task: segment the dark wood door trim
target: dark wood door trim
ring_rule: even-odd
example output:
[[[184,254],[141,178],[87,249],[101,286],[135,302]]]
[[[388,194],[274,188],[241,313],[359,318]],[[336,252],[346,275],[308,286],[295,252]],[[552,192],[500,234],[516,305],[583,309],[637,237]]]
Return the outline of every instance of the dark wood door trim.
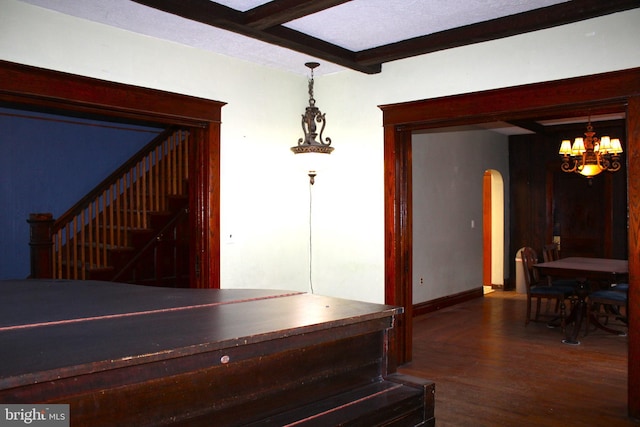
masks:
[[[411,131],[416,130],[501,121],[555,117],[562,115],[586,115],[599,111],[627,111],[627,155],[629,183],[629,213],[630,221],[629,240],[630,296],[630,317],[637,320],[630,329],[630,343],[629,360],[640,366],[640,248],[637,242],[640,235],[640,168],[640,67],[615,72],[432,99],[382,106],[385,144],[385,293],[388,303],[411,307],[411,266],[405,265],[412,250],[411,203],[410,173],[398,169],[404,166],[410,169]],[[640,419],[640,368],[629,369],[629,414]],[[411,331],[401,327],[398,332],[406,346],[411,346]],[[411,350],[399,349],[398,363],[410,362]]]
[[[192,239],[192,287],[218,288],[220,283],[219,201],[220,193],[220,134],[221,108],[225,103],[173,93],[122,84],[3,61],[0,61],[0,106],[12,108],[26,108],[58,114],[159,125],[177,125],[189,127],[198,145],[190,160],[196,168],[190,177],[190,210],[191,232],[199,239]]]
[[[412,205],[412,168],[411,132],[399,132],[392,126],[385,126],[384,158],[385,194],[385,284],[394,283],[394,286],[385,286],[385,303],[404,307],[404,313],[397,318],[396,331],[393,352],[394,359],[401,363],[411,360],[412,356],[412,319],[413,315],[412,294],[412,217],[411,213]]]
[[[630,282],[629,297],[629,347],[628,370],[628,402],[630,415],[640,420],[640,95],[628,98],[627,117],[627,137],[628,199],[629,229],[628,233],[629,273]]]

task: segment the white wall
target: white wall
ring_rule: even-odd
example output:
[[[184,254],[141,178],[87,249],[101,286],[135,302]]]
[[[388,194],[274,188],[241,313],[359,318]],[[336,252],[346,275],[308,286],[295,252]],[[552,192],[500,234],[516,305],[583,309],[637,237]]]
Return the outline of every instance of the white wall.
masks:
[[[301,135],[299,118],[307,102],[306,80],[302,77],[55,13],[13,0],[0,0],[0,59],[227,102],[222,113],[222,287],[265,287],[308,290],[309,186],[305,174],[296,170],[289,149]],[[316,78],[315,99],[328,118],[327,133],[334,140],[335,152],[331,154],[332,168],[320,174],[313,189],[314,289],[317,293],[377,302],[384,300],[383,137],[379,104],[393,103],[640,66],[639,35],[640,9],[566,26],[384,64],[382,73],[371,76],[349,71]],[[450,293],[445,283],[437,294]]]
[[[414,304],[482,287],[483,247],[483,206],[482,201],[484,172],[489,168],[501,172],[508,186],[508,137],[494,132],[479,130],[417,133],[412,136],[413,228],[413,300]]]

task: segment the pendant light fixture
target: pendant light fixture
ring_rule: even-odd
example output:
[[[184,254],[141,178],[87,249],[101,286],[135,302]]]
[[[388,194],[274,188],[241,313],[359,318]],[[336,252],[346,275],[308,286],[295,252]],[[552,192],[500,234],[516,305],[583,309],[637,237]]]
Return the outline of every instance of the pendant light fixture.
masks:
[[[325,116],[315,104],[314,91],[314,69],[320,65],[316,62],[309,62],[305,64],[311,71],[311,76],[308,83],[309,104],[306,108],[301,121],[304,137],[299,139],[296,146],[291,147],[291,151],[295,154],[305,157],[306,169],[310,178],[310,185],[314,184],[316,175],[318,170],[318,162],[324,160],[334,149],[331,145],[331,138],[322,136],[326,125],[326,121]]]
[[[614,172],[620,170],[621,166],[620,159],[620,154],[623,152],[620,140],[616,138],[611,138],[608,136],[597,137],[589,118],[587,126],[587,131],[584,133],[585,137],[576,137],[572,145],[570,140],[563,140],[559,152],[562,157],[561,169],[565,172],[574,172],[590,178],[606,170],[610,172]]]

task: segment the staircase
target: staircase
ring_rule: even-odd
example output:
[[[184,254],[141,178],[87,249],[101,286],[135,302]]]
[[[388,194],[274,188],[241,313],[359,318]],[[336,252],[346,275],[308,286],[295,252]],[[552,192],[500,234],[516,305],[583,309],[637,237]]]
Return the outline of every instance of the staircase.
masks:
[[[46,256],[51,256],[50,278],[61,279],[115,281],[145,285],[175,287],[189,287],[189,273],[188,166],[190,138],[187,131],[180,129],[168,129],[150,142],[59,218],[53,222],[50,228],[50,248]],[[35,260],[32,252],[32,273]]]

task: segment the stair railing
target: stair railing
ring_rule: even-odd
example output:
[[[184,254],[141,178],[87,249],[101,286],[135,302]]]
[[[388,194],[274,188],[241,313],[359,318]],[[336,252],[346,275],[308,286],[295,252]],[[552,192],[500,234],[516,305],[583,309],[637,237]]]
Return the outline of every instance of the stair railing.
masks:
[[[140,150],[54,222],[51,229],[52,241],[52,277],[58,279],[87,279],[90,269],[105,269],[109,266],[108,249],[128,246],[126,230],[147,228],[147,213],[151,211],[161,211],[167,208],[168,197],[172,195],[186,195],[185,183],[188,178],[189,135],[187,131],[173,128],[165,131]]]

